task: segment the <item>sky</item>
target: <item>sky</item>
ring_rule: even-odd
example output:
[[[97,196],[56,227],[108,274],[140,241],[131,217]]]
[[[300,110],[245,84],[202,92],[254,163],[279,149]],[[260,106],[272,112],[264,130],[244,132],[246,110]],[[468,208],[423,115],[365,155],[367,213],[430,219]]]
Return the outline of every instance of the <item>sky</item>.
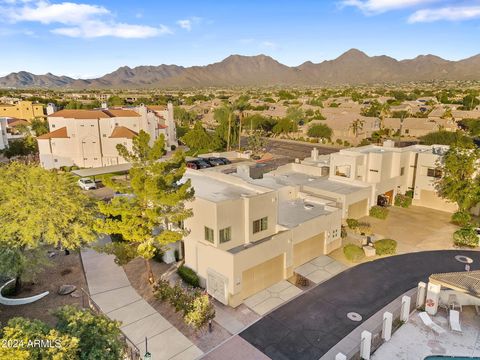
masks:
[[[360,49],[370,55],[388,55],[398,59],[412,58],[422,54],[434,54],[454,61],[480,53],[480,0],[227,0],[138,0],[134,1],[96,0],[0,0],[0,75],[23,70],[38,74],[51,73],[76,77],[89,78],[101,76],[123,66],[173,64],[185,66],[204,65],[220,61],[231,54],[251,55],[266,54],[289,66],[296,66],[306,61],[318,62],[333,59],[352,48]]]

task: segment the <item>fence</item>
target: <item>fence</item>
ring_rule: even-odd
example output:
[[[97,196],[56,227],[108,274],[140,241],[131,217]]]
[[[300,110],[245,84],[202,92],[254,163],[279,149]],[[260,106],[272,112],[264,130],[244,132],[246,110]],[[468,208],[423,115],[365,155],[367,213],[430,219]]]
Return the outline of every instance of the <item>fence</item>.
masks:
[[[360,330],[365,330],[371,333],[371,344],[370,353],[373,354],[385,341],[382,336],[383,330],[384,320],[383,316],[385,312],[390,312],[392,315],[392,328],[391,332],[392,334],[401,327],[404,322],[401,319],[402,301],[398,301],[401,299],[396,299],[396,300],[366,321],[359,329],[354,330],[351,335],[355,334],[354,337],[349,336],[349,340],[358,339],[356,344],[350,347],[349,351],[343,352],[347,360],[362,360],[361,353],[361,348],[363,339]],[[407,293],[411,299],[408,313],[410,314],[416,309],[416,289]]]
[[[139,348],[121,331],[121,340],[123,340],[126,346],[124,360],[141,360],[141,353]],[[97,314],[104,315],[108,317],[100,308],[86,291],[81,287],[82,295],[82,304],[84,308],[88,307]]]

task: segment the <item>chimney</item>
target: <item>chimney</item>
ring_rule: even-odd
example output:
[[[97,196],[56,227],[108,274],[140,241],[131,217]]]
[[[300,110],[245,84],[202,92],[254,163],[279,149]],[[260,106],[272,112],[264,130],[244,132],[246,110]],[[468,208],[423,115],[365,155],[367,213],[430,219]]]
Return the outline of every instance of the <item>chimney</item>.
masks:
[[[104,109],[108,109],[108,107],[107,102],[102,102],[101,104],[101,108]]]
[[[236,171],[238,176],[245,180],[249,180],[251,179],[250,174],[250,166],[248,165],[238,165]]]
[[[319,153],[317,148],[315,147],[311,152],[311,157],[313,161],[317,161],[318,159],[318,157]]]

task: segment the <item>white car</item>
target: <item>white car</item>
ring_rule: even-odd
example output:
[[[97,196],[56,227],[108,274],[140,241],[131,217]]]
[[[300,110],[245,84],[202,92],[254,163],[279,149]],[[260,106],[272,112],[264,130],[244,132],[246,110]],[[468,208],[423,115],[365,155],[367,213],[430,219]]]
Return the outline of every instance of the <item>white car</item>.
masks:
[[[97,185],[96,184],[92,179],[87,177],[88,178],[82,178],[77,181],[79,187],[84,190],[88,190],[97,189]]]

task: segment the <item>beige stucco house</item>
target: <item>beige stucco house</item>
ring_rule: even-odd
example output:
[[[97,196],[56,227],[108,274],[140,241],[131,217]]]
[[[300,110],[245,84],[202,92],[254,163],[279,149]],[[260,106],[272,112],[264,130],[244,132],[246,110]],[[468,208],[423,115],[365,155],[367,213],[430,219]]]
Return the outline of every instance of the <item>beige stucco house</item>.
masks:
[[[88,110],[61,110],[49,115],[48,120],[50,132],[37,138],[39,147],[40,162],[43,167],[48,169],[74,165],[85,168],[98,167],[121,164],[126,161],[117,153],[116,146],[121,143],[131,149],[133,139],[142,129],[150,134],[152,142],[162,134],[165,136],[167,149],[178,145],[175,132],[175,123],[173,119],[173,108],[170,104],[169,109],[159,108],[150,109],[144,106],[129,108],[119,108]]]
[[[194,216],[186,221],[185,226],[192,231],[184,240],[185,250],[185,264],[197,272],[208,292],[222,303],[236,306],[242,303],[244,299],[276,283],[293,275],[294,269],[318,256],[328,253],[341,245],[340,229],[341,225],[341,211],[328,200],[302,192],[298,186],[283,185],[274,181],[269,183],[265,182],[248,181],[237,176],[224,174],[217,172],[205,172],[188,169],[186,176],[191,180],[196,192],[196,198],[192,205]]]
[[[457,206],[438,197],[435,191],[434,182],[441,174],[438,168],[438,162],[449,147],[416,145],[403,148],[394,148],[392,142],[386,141],[383,146],[370,145],[356,148],[345,149],[333,154],[320,156],[315,148],[312,152],[312,156],[301,162],[284,165],[264,175],[262,179],[252,179],[240,167],[236,173],[226,174],[219,171],[187,169],[186,178],[190,179],[195,190],[195,199],[191,204],[194,216],[186,221],[185,226],[191,231],[184,240],[185,254],[185,264],[197,272],[208,293],[226,305],[237,306],[250,296],[292,275],[297,267],[323,254],[327,254],[341,246],[340,234],[342,219],[368,216],[369,209],[377,203],[379,196],[386,196],[392,204],[396,194],[413,190],[413,204],[446,211],[455,211]]]

